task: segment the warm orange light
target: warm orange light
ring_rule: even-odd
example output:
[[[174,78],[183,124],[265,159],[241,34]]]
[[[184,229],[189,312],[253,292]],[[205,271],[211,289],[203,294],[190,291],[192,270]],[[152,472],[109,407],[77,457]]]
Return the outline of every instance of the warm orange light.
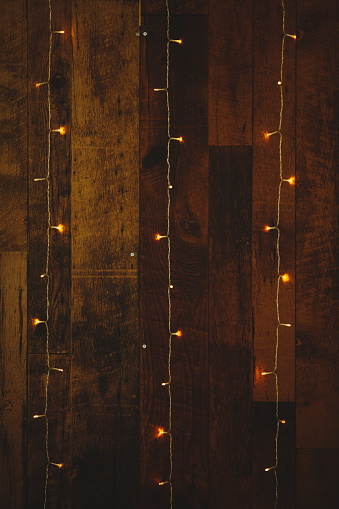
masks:
[[[297,35],[293,34],[295,35],[291,35],[292,38],[296,40],[297,39]]]
[[[39,418],[45,417],[45,415],[43,414],[38,415],[40,414],[38,414],[37,414],[33,415],[33,417],[34,419]]]
[[[54,465],[58,467],[59,468],[63,468],[64,464],[62,463],[56,463],[50,462],[51,465]]]
[[[183,143],[184,141],[183,137],[181,135],[178,139],[179,142]]]
[[[287,282],[291,279],[290,278],[289,274],[286,273],[282,275],[281,278],[283,282]]]
[[[156,437],[158,438],[163,435],[166,434],[166,430],[165,432],[164,428],[158,427],[157,429],[157,433]]]
[[[168,483],[168,481],[164,481],[166,482],[159,482],[158,485],[160,486],[164,485]]]
[[[61,233],[63,233],[65,229],[65,226],[63,224],[59,224],[56,226],[52,226],[49,228],[56,229]]]
[[[264,138],[267,142],[268,141],[270,136],[270,135],[271,134],[266,131],[263,132]]]
[[[40,323],[45,323],[37,318],[35,318],[32,320],[33,326],[36,326]]]
[[[53,31],[53,33],[56,33],[63,34],[66,32],[63,30],[59,30],[61,31]]]
[[[286,420],[280,420],[279,422],[283,424],[287,423],[286,422]]]
[[[178,332],[172,333],[172,335],[177,335],[175,336],[181,337],[182,335],[182,331],[180,330],[176,331]]]
[[[274,228],[267,225],[265,225],[264,230],[265,231],[267,232],[273,229],[274,229]]]
[[[295,178],[296,177],[292,176],[288,179],[287,178],[287,182],[291,185],[295,185]]]
[[[183,42],[183,40],[181,39],[176,40],[172,39],[170,39],[170,42],[174,42],[180,44],[184,43]]]
[[[58,129],[54,129],[50,130],[53,132],[57,132],[61,135],[65,135],[66,131],[66,128],[65,127],[61,127]]]
[[[283,83],[280,81],[278,81],[277,84],[280,85]]]
[[[163,235],[161,235],[158,233],[154,235],[155,240],[159,241],[160,239],[165,238],[167,237]]]
[[[39,87],[45,84],[47,84],[47,82],[38,82],[40,83],[36,83],[35,86],[37,88],[41,88]]]

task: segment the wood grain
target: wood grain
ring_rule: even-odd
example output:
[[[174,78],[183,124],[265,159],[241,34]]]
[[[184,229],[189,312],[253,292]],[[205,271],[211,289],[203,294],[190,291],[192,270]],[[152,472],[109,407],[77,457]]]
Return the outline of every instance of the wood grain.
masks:
[[[26,394],[27,390],[26,381],[26,325],[25,316],[27,301],[27,291],[26,268],[27,257],[26,253],[14,252],[0,253],[0,305],[2,312],[2,321],[0,329],[0,362],[1,384],[0,425],[0,490],[1,504],[8,509],[14,509],[25,506],[26,496],[26,435],[25,430],[26,406]]]
[[[252,148],[248,146],[237,146],[233,147],[210,147],[209,272],[209,431],[209,506],[217,509],[225,507],[226,500],[229,507],[251,508],[251,444],[252,352],[251,265],[251,202]]]
[[[73,452],[72,507],[91,508],[95,506],[128,509],[139,506],[139,452],[138,379],[139,375],[138,316],[138,166],[139,137],[138,132],[138,40],[135,35],[137,20],[137,4],[126,1],[109,2],[101,0],[94,1],[73,2],[73,49],[74,63],[72,152],[73,156],[72,192],[73,318],[72,324],[73,356],[72,386],[73,408],[72,432]]]
[[[301,37],[298,43],[298,54],[297,163],[298,171],[297,214],[297,287],[296,291],[297,309],[297,446],[303,448],[339,448],[337,426],[339,415],[338,376],[339,352],[337,336],[338,324],[337,302],[338,298],[336,248],[336,234],[338,229],[336,195],[337,169],[337,153],[335,147],[339,120],[334,115],[334,102],[338,92],[338,71],[336,61],[338,49],[337,35],[339,27],[336,14],[337,8],[336,2],[329,0],[320,5],[310,1],[303,1],[298,4],[298,20]]]
[[[52,30],[64,29],[66,34],[53,34],[51,58],[51,128],[55,129],[65,125],[66,133],[63,137],[58,133],[49,133],[47,87],[43,85],[37,89],[35,83],[46,81],[48,73],[49,29],[49,17],[48,2],[40,3],[30,0],[28,4],[28,41],[29,45],[28,58],[28,70],[29,74],[28,89],[29,106],[28,117],[29,171],[29,247],[28,270],[28,319],[29,323],[28,334],[29,351],[33,353],[44,352],[46,348],[45,324],[33,327],[31,322],[34,317],[45,321],[46,301],[46,279],[39,276],[45,273],[46,266],[48,213],[47,204],[46,181],[34,182],[34,178],[44,178],[47,173],[48,145],[48,135],[51,139],[50,180],[51,225],[62,223],[66,230],[61,234],[55,229],[50,230],[50,260],[49,264],[50,278],[50,352],[70,352],[70,292],[71,288],[70,273],[70,175],[71,168],[70,149],[70,133],[71,111],[70,99],[71,63],[70,2],[52,2]]]
[[[254,52],[253,181],[253,223],[252,244],[253,266],[252,278],[253,290],[254,350],[255,361],[254,384],[254,399],[258,401],[275,401],[275,388],[274,377],[263,377],[260,372],[273,370],[275,353],[277,317],[276,310],[277,269],[276,230],[265,232],[264,225],[276,225],[279,178],[279,134],[273,135],[266,142],[263,133],[277,130],[279,123],[280,101],[280,89],[277,83],[280,76],[282,32],[282,18],[281,2],[255,2],[254,7]],[[283,181],[281,200],[280,231],[281,274],[290,273],[290,282],[280,286],[279,303],[281,322],[293,324],[291,328],[280,327],[278,361],[279,391],[281,401],[295,401],[295,346],[294,342],[295,288],[295,226],[294,187]],[[282,123],[282,149],[283,179],[295,175],[295,61],[296,41],[290,38],[285,39],[283,84],[284,104]],[[285,4],[286,14],[285,27],[287,32],[295,34],[295,7],[294,0],[288,0]]]
[[[297,449],[296,461],[297,471],[296,483],[297,485],[297,509],[317,509],[320,503],[324,508],[333,509],[337,507],[339,492],[337,468],[339,457],[339,451],[337,448],[325,449],[315,449]]]
[[[234,0],[225,2],[224,0],[210,0],[209,5],[210,11],[209,20],[209,145],[252,145],[252,105],[253,83],[253,62],[252,45],[253,3],[249,0],[242,1]]]
[[[72,507],[90,508],[96,505],[100,507],[118,507],[124,509],[138,506],[139,497],[138,484],[138,345],[136,340],[138,331],[137,286],[137,279],[93,276],[88,278],[78,277],[73,280],[73,352],[72,385],[73,414],[72,423],[73,464],[72,479]]]
[[[207,47],[203,44],[207,31],[207,17],[182,15],[171,17],[171,37],[184,39],[183,45],[172,44],[170,48],[170,89],[171,131],[173,136],[183,135],[185,142],[181,144],[173,142],[171,146],[171,209],[170,220],[172,283],[172,330],[182,329],[183,335],[179,341],[174,337],[172,355],[172,422],[173,444],[173,501],[176,508],[206,508],[207,498],[208,458],[207,454],[208,440],[207,315],[208,215],[207,78]],[[149,37],[142,41],[141,56],[140,124],[141,128],[140,153],[142,165],[140,179],[140,327],[141,341],[146,347],[141,350],[141,483],[142,507],[167,509],[169,505],[169,491],[166,486],[160,487],[156,484],[169,476],[169,447],[166,435],[160,439],[155,438],[157,426],[168,427],[168,391],[160,384],[167,379],[168,336],[167,266],[167,242],[155,242],[154,233],[167,231],[167,121],[166,96],[152,89],[164,86],[166,75],[166,18],[149,16],[145,21]]]
[[[208,14],[209,4],[208,0],[168,0],[168,3],[171,15],[188,14]],[[141,0],[142,15],[166,15],[166,4],[165,0]],[[144,22],[145,20],[143,19],[142,27],[145,26]]]
[[[59,354],[50,356],[50,365],[63,370],[63,372],[51,370],[48,391],[48,407],[47,411],[48,423],[48,447],[51,462],[64,464],[63,469],[53,465],[49,465],[49,472],[47,490],[47,508],[71,509],[72,454],[71,439],[71,393],[70,388],[71,356]],[[47,371],[46,356],[41,354],[28,354],[28,411],[27,422],[28,444],[28,469],[27,473],[28,495],[27,507],[31,509],[44,506],[45,471],[47,462],[46,451],[46,418],[33,419],[33,415],[39,415],[44,414],[45,406],[45,392]]]
[[[275,455],[276,413],[275,403],[267,402],[253,402],[252,409],[252,501],[253,507],[260,507],[264,509],[270,509],[275,506],[276,499],[274,471],[265,472],[265,468],[273,466],[275,462]],[[287,422],[280,425],[278,448],[278,466],[277,470],[278,482],[278,508],[285,509],[300,508],[296,503],[296,490],[299,485],[296,478],[295,423],[295,403],[283,403],[279,404],[279,418]]]
[[[10,0],[4,0],[1,5],[0,30],[0,45],[1,49],[0,72],[0,108],[1,112],[0,143],[0,251],[25,251],[27,247],[27,141],[26,133],[27,125],[27,21],[25,14],[26,2],[18,0],[14,2]]]

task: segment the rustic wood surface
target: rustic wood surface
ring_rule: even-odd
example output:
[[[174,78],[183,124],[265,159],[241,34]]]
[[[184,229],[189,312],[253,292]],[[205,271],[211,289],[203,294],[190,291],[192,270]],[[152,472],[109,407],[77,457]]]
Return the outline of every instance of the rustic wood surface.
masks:
[[[6,252],[0,254],[0,305],[2,312],[2,318],[0,330],[0,363],[1,385],[0,420],[0,438],[1,442],[0,455],[0,490],[1,504],[8,509],[14,509],[24,506],[26,495],[27,464],[26,445],[27,438],[25,424],[27,407],[26,396],[26,362],[27,340],[26,321],[27,289],[26,272],[27,254],[23,252]]]
[[[177,508],[200,508],[206,506],[208,497],[208,366],[207,362],[208,262],[208,163],[207,116],[207,47],[205,43],[207,32],[207,16],[180,15],[171,20],[171,38],[184,40],[182,45],[172,44],[170,48],[170,86],[171,136],[184,136],[184,144],[171,142],[171,205],[170,228],[172,260],[172,331],[182,330],[182,338],[173,337],[172,393],[173,475],[174,503]],[[159,487],[156,483],[169,477],[169,450],[167,437],[155,438],[157,426],[168,428],[168,393],[161,383],[167,380],[168,333],[167,268],[167,240],[156,242],[153,234],[167,232],[167,118],[166,97],[163,92],[154,92],[154,88],[163,88],[166,78],[166,17],[147,16],[144,21],[148,36],[141,43],[141,63],[140,118],[141,132],[140,155],[141,163],[140,198],[140,318],[142,350],[141,361],[141,474],[142,506],[157,509],[169,507],[169,492],[167,487]]]
[[[276,225],[279,178],[279,134],[274,135],[265,141],[263,131],[273,132],[277,130],[279,125],[280,99],[280,88],[277,83],[280,77],[282,31],[282,17],[281,2],[255,2],[253,16],[254,93],[253,98],[253,188],[252,263],[254,342],[255,369],[254,374],[254,401],[275,401],[275,384],[274,377],[262,376],[260,372],[273,370],[276,344],[275,338],[277,321],[276,306],[277,269],[276,238],[276,230],[265,232],[264,225]],[[294,187],[285,182],[282,187],[280,229],[281,274],[288,272],[291,278],[289,282],[280,286],[279,308],[282,322],[292,323],[293,328],[280,327],[278,360],[279,392],[281,401],[294,401],[295,383],[294,295],[295,287],[295,226]],[[295,54],[297,41],[287,37],[285,41],[283,85],[284,103],[282,129],[282,147],[283,179],[295,175],[294,155],[295,151]],[[288,33],[295,33],[295,7],[294,0],[289,0],[285,2],[286,13],[285,28]]]
[[[339,397],[338,392],[338,366],[339,362],[338,329],[338,283],[336,249],[336,237],[338,228],[336,186],[338,170],[338,156],[335,146],[335,140],[338,135],[338,121],[333,108],[338,98],[338,69],[336,64],[338,53],[338,34],[339,26],[335,1],[319,4],[304,0],[298,3],[299,30],[302,36],[299,41],[297,66],[298,72],[297,139],[297,177],[298,185],[296,209],[298,229],[297,234],[297,284],[296,295],[297,351],[296,365],[297,381],[297,448],[339,448],[338,421]]]
[[[152,89],[166,86],[166,0],[142,0],[140,35],[138,0],[51,0],[53,30],[65,30],[65,34],[53,34],[51,77],[52,128],[66,125],[66,135],[51,134],[51,221],[65,224],[65,233],[51,231],[50,288],[51,365],[64,370],[51,372],[48,393],[49,461],[64,464],[62,469],[49,465],[46,509],[169,509],[169,488],[157,484],[169,474],[168,437],[155,438],[156,428],[168,424],[168,393],[161,384],[167,378],[167,241],[154,242],[154,234],[167,232],[166,179],[167,114],[165,95]],[[275,472],[263,470],[275,462],[275,388],[271,378],[259,374],[274,364],[276,265],[275,231],[264,233],[263,226],[275,222],[279,176],[279,138],[273,135],[265,144],[263,132],[277,129],[280,109],[281,1],[169,0],[172,38],[183,38],[183,45],[171,45],[170,77],[171,135],[184,137],[184,143],[171,146],[172,183],[171,198],[172,278],[172,327],[183,331],[183,337],[173,339],[172,363],[173,427],[173,509],[273,509],[275,505]],[[283,185],[281,207],[281,272],[289,272],[292,280],[281,289],[281,319],[294,325],[281,330],[279,352],[279,417],[287,422],[279,428],[278,509],[336,509],[339,496],[336,468],[338,461],[338,366],[335,239],[337,226],[335,196],[336,173],[338,20],[336,0],[285,0],[287,33],[297,33],[297,41],[287,37],[284,55],[283,177],[296,176],[296,186]],[[0,328],[0,366],[2,393],[0,423],[0,507],[43,509],[46,460],[46,421],[32,416],[44,412],[47,368],[45,324],[32,328],[32,317],[45,318],[46,281],[39,277],[45,270],[47,232],[46,183],[32,180],[46,175],[48,130],[47,87],[34,87],[47,78],[49,34],[48,0],[2,0],[0,24],[0,181],[0,298],[2,317]]]
[[[19,1],[3,0],[1,4],[0,29],[0,108],[1,112],[0,131],[0,251],[25,251],[27,247],[27,107],[27,21],[25,9],[26,4],[25,0]]]

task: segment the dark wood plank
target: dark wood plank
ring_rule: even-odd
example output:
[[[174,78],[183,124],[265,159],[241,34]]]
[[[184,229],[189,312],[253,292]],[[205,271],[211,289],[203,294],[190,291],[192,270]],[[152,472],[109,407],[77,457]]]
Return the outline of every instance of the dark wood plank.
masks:
[[[139,61],[138,40],[135,35],[138,16],[137,3],[126,1],[109,2],[100,1],[73,2],[74,105],[72,146],[73,152],[72,202],[72,221],[74,232],[72,242],[74,311],[72,325],[74,360],[72,377],[73,394],[73,478],[72,507],[90,508],[94,506],[128,508],[139,507],[139,437],[138,388],[139,366],[137,280],[138,248],[138,163],[139,147],[138,116],[138,69]]]
[[[252,26],[253,4],[252,0],[238,1],[210,0],[209,26],[210,26],[208,43],[209,47],[209,145],[252,145],[252,87],[253,77]]]
[[[171,18],[171,38],[183,38],[184,44],[170,46],[170,96],[172,136],[183,135],[185,142],[180,144],[173,142],[171,148],[171,234],[172,300],[172,330],[183,329],[182,339],[173,341],[172,362],[173,502],[175,508],[202,508],[208,505],[208,412],[207,340],[208,328],[207,318],[208,214],[207,79],[207,18],[203,16],[183,16]],[[153,234],[167,230],[167,114],[165,93],[152,90],[164,86],[166,78],[166,17],[150,17],[146,21],[149,37],[142,39],[141,58],[140,124],[141,128],[140,154],[142,163],[140,179],[140,311],[141,341],[146,347],[141,349],[141,471],[142,507],[158,509],[169,507],[169,489],[156,483],[169,477],[169,447],[167,437],[156,438],[156,427],[168,427],[169,406],[167,389],[161,385],[167,378],[168,335],[167,266],[167,242],[156,242]]]
[[[2,311],[2,320],[0,330],[0,346],[1,397],[0,412],[0,492],[1,504],[8,509],[14,509],[25,506],[26,500],[26,437],[25,428],[27,387],[26,382],[26,322],[25,317],[27,301],[27,292],[26,269],[27,257],[26,253],[0,253],[0,307]]]
[[[29,26],[28,41],[28,76],[29,119],[28,128],[29,158],[29,211],[28,312],[29,322],[35,317],[45,321],[46,303],[46,278],[39,277],[46,269],[48,212],[46,188],[46,181],[35,182],[33,178],[44,178],[47,173],[48,145],[48,135],[51,140],[50,194],[51,200],[51,225],[63,224],[65,228],[63,234],[54,229],[50,229],[50,260],[49,264],[50,276],[50,351],[61,352],[70,351],[70,173],[71,162],[70,155],[70,132],[71,110],[70,103],[71,63],[71,7],[69,2],[60,2],[52,1],[52,30],[65,30],[65,34],[53,34],[53,40],[51,56],[51,128],[56,129],[64,125],[67,134],[49,133],[47,90],[46,84],[36,89],[36,83],[46,82],[48,75],[49,28],[49,15],[48,2],[41,3],[30,0],[28,4],[28,22]],[[46,348],[45,327],[43,323],[34,328],[30,322],[28,338],[30,352],[44,352]]]
[[[277,220],[277,208],[279,181],[279,134],[272,135],[267,142],[264,137],[264,131],[273,132],[278,129],[280,108],[280,87],[278,83],[280,76],[282,33],[282,16],[281,2],[254,2],[254,75],[253,162],[253,219],[252,250],[253,258],[252,277],[253,289],[254,351],[255,360],[254,399],[258,401],[276,401],[274,377],[262,376],[260,372],[273,370],[275,354],[277,317],[276,310],[277,273],[276,230],[264,232],[265,225],[274,226]],[[293,327],[279,327],[278,369],[280,401],[295,401],[295,374],[294,361],[295,351],[294,328],[295,302],[294,296],[295,286],[295,224],[294,187],[287,182],[283,182],[281,194],[280,219],[281,238],[280,236],[281,274],[290,273],[290,281],[280,287],[279,305],[281,322],[291,323]],[[284,107],[282,121],[282,150],[283,178],[288,178],[295,175],[295,61],[296,41],[288,37],[285,41],[283,82]],[[285,26],[287,32],[291,34],[295,33],[295,0],[287,0],[285,4],[286,15]]]
[[[208,0],[168,0],[168,3],[171,15],[186,14],[208,14],[209,4]],[[159,15],[166,15],[166,0],[141,0],[141,7],[142,15],[145,16],[154,14]],[[145,27],[144,19],[142,19],[142,27]]]
[[[296,481],[297,487],[297,509],[317,509],[320,507],[325,507],[329,509],[336,509],[338,504],[339,490],[337,465],[339,460],[339,449],[297,449],[296,459],[297,475]]]
[[[274,402],[253,402],[252,433],[252,501],[253,507],[260,507],[264,509],[271,509],[276,504],[275,479],[273,470],[266,472],[264,468],[269,468],[275,464],[276,407]],[[279,403],[279,419],[287,421],[280,424],[279,432],[278,453],[279,461],[277,470],[278,482],[278,507],[282,509],[300,508],[296,503],[296,477],[295,454],[295,403]]]
[[[5,0],[1,2],[0,35],[1,58],[0,67],[0,104],[1,118],[0,143],[0,251],[21,251],[27,249],[27,138],[26,133],[27,121],[27,19],[25,15],[26,1],[17,1]]]
[[[73,462],[72,507],[90,508],[94,506],[104,507],[135,508],[139,506],[138,429],[138,345],[136,341],[138,313],[137,306],[137,278],[110,277],[105,274],[85,277],[74,277],[73,283],[74,301],[73,328],[73,339],[74,351],[73,355],[72,386],[73,412],[72,426]]]
[[[251,508],[251,450],[252,349],[251,270],[251,204],[252,148],[248,146],[236,146],[234,147],[210,147],[210,193],[209,238],[210,245],[209,262],[209,314],[210,318],[209,341],[209,431],[209,506],[218,509],[224,507],[227,499],[228,507]]]
[[[297,156],[298,178],[296,211],[298,228],[297,237],[297,286],[296,290],[297,308],[297,446],[303,448],[339,448],[339,438],[337,427],[339,412],[338,376],[339,350],[337,337],[338,323],[337,302],[338,292],[336,275],[337,267],[336,255],[337,209],[336,201],[337,155],[335,145],[338,129],[338,120],[335,115],[335,98],[338,93],[338,68],[337,64],[338,44],[338,29],[337,2],[328,0],[320,4],[313,1],[302,0],[298,5],[298,20],[301,37],[298,43],[298,61]]]
[[[71,509],[71,503],[72,453],[70,438],[71,424],[71,401],[70,382],[71,360],[70,355],[51,355],[50,360],[51,366],[63,370],[63,372],[51,370],[48,391],[48,405],[47,409],[48,425],[48,447],[51,462],[64,465],[61,469],[54,465],[49,465],[48,476],[46,506],[52,509]],[[44,506],[46,469],[47,460],[46,451],[46,418],[33,418],[34,415],[43,415],[45,410],[45,394],[47,370],[46,356],[42,354],[29,354],[28,359],[28,417],[27,421],[28,441],[28,498],[27,507],[31,509]]]

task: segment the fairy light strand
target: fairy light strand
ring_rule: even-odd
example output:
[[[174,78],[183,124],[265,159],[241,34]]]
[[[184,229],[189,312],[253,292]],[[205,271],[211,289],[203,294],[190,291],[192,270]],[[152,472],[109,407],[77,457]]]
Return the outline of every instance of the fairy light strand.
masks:
[[[274,226],[265,226],[264,231],[277,230],[277,235],[276,244],[277,262],[276,266],[277,270],[277,275],[276,298],[275,298],[277,322],[275,340],[275,345],[274,368],[272,371],[263,371],[261,375],[273,375],[275,378],[276,403],[275,408],[276,426],[275,441],[275,465],[265,468],[266,472],[273,470],[275,475],[275,509],[277,509],[278,503],[278,492],[279,484],[277,470],[279,458],[278,449],[280,424],[285,424],[285,420],[279,419],[279,378],[277,373],[279,352],[279,334],[281,326],[288,327],[292,325],[288,323],[284,323],[280,321],[280,308],[279,301],[281,281],[285,283],[290,280],[289,274],[280,274],[281,261],[280,246],[281,231],[280,228],[281,202],[281,191],[283,182],[287,182],[291,185],[295,185],[295,179],[293,176],[288,178],[283,178],[283,137],[282,132],[284,105],[283,78],[284,68],[284,60],[285,44],[286,38],[296,39],[296,35],[292,35],[286,32],[285,27],[285,5],[284,0],[281,0],[282,14],[282,33],[280,73],[280,77],[278,84],[280,87],[280,103],[279,122],[277,130],[272,132],[265,132],[264,136],[267,141],[271,135],[279,134],[279,179],[277,203],[277,219]]]
[[[51,135],[55,132],[64,135],[66,131],[64,126],[57,129],[51,129],[52,120],[51,103],[51,64],[53,40],[53,34],[63,34],[66,32],[62,30],[52,31],[52,7],[51,0],[48,0],[49,16],[49,42],[47,72],[47,81],[38,83],[34,86],[38,89],[45,84],[47,88],[47,126],[48,130],[47,143],[47,150],[46,173],[45,177],[34,178],[34,182],[45,181],[46,183],[47,217],[47,230],[46,234],[47,240],[46,253],[45,272],[39,276],[46,279],[46,286],[45,295],[46,299],[45,320],[33,319],[33,325],[36,326],[41,323],[45,324],[46,332],[46,350],[47,370],[45,386],[45,398],[44,413],[32,415],[34,419],[41,418],[45,418],[45,442],[46,462],[44,492],[44,509],[46,508],[47,502],[47,492],[49,476],[49,466],[55,466],[62,469],[63,463],[52,462],[50,458],[49,445],[49,422],[48,418],[49,400],[50,371],[63,372],[63,369],[51,366],[50,361],[50,349],[49,345],[50,339],[50,330],[49,326],[50,312],[50,261],[51,239],[51,230],[55,229],[62,233],[65,227],[61,224],[57,225],[52,225],[51,218],[51,187],[50,183],[51,163]]]
[[[168,0],[166,0],[167,24],[166,66],[166,88],[154,88],[155,92],[166,92],[167,120],[167,155],[166,159],[167,169],[167,228],[166,235],[156,234],[155,240],[167,239],[168,286],[167,290],[168,310],[168,345],[167,372],[168,380],[161,385],[167,387],[169,403],[168,414],[168,429],[166,431],[161,428],[158,429],[158,437],[168,434],[169,440],[169,472],[168,479],[157,484],[161,486],[169,484],[170,494],[170,509],[173,507],[173,488],[172,484],[173,462],[173,448],[172,425],[172,394],[171,390],[172,376],[171,368],[172,354],[172,336],[181,337],[183,332],[179,330],[175,332],[172,331],[172,309],[171,290],[173,287],[172,283],[171,264],[171,223],[170,219],[171,209],[171,190],[173,187],[171,183],[171,164],[170,160],[171,150],[171,142],[176,141],[180,143],[184,141],[182,136],[178,137],[171,136],[171,115],[169,95],[170,50],[171,43],[182,44],[182,39],[172,39],[170,36],[170,18],[171,18]]]

